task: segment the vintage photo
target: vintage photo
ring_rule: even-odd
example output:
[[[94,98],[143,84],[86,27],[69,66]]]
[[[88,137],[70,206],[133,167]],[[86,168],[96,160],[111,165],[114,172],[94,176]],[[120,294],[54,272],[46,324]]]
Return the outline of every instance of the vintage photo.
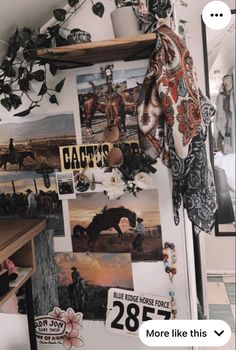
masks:
[[[56,172],[55,175],[56,175],[56,179],[58,195],[60,200],[65,199],[71,199],[76,198],[75,191],[74,181],[74,177],[73,172]]]
[[[134,68],[134,66],[127,69],[127,65],[121,68],[115,64],[112,73],[112,87],[110,92],[103,73],[98,64],[96,72],[80,73],[77,77],[77,87],[80,113],[82,136],[82,143],[96,143],[104,140],[104,129],[108,126],[109,118],[113,119],[115,124],[119,126],[121,136],[120,141],[137,140],[137,124],[136,107],[138,98],[146,69],[146,66]],[[102,69],[106,69],[103,64]]]
[[[76,144],[76,139],[74,117],[72,113],[60,113],[62,114],[48,115],[29,116],[22,118],[10,118],[2,123],[0,123],[0,171],[40,171],[46,167],[47,167],[49,172],[60,168],[59,146]]]
[[[154,189],[149,190],[144,190],[138,193],[136,197],[131,193],[127,194],[115,200],[110,200],[102,193],[85,193],[77,194],[76,199],[69,201],[69,213],[73,247],[73,251],[78,252],[84,252],[88,251],[116,253],[131,252],[132,261],[156,261],[162,259],[162,240],[158,191]]]
[[[0,172],[0,218],[8,218],[12,219],[23,218],[47,218],[47,229],[52,229],[54,233],[54,236],[64,236],[64,226],[61,200],[59,200],[56,186],[55,173],[49,175],[50,187],[46,189],[42,175],[35,173],[37,172],[23,171],[21,172]]]
[[[114,287],[128,289],[133,289],[133,285],[131,261],[130,254],[118,254],[96,253],[58,253],[54,255],[57,269],[58,283],[58,289],[59,305],[61,309],[65,310],[70,307],[76,312],[83,312],[83,319],[92,320],[105,320],[106,315],[107,297],[109,288]]]

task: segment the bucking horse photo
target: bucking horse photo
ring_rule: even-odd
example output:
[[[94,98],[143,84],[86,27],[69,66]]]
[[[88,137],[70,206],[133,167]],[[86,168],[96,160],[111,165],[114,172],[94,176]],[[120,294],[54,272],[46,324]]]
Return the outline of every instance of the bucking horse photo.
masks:
[[[122,207],[118,207],[116,208],[112,208],[106,209],[105,207],[101,213],[95,215],[90,223],[86,229],[80,225],[76,225],[73,230],[74,237],[78,237],[80,236],[85,237],[85,232],[88,238],[88,245],[91,251],[93,251],[95,245],[99,238],[100,233],[105,230],[115,229],[118,234],[118,238],[122,243],[123,239],[123,233],[119,225],[122,218],[128,219],[130,225],[133,229],[136,225],[136,213],[126,208]]]

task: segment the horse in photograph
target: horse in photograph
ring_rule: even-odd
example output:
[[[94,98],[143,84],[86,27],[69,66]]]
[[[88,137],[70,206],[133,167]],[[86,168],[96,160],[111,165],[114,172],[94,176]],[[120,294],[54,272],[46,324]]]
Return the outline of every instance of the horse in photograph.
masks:
[[[99,238],[100,232],[114,228],[118,234],[118,238],[122,243],[123,239],[123,234],[119,226],[120,220],[123,218],[127,218],[129,222],[130,226],[134,228],[136,225],[136,213],[126,208],[122,207],[117,208],[113,208],[105,209],[101,212],[103,213],[96,214],[93,218],[91,222],[86,229],[80,225],[76,225],[74,228],[73,233],[75,237],[83,236],[86,233],[88,237],[88,244],[91,250],[93,251],[95,243]]]
[[[47,193],[41,190],[40,189],[37,199],[38,208],[40,213],[48,215],[51,215],[53,210],[53,200],[50,194]]]
[[[3,165],[4,167],[5,172],[7,169],[6,170],[7,163],[14,164],[19,164],[19,170],[23,170],[22,169],[24,166],[24,162],[25,158],[29,157],[33,160],[36,160],[33,152],[29,151],[24,151],[20,152],[17,152],[16,155],[16,159],[14,160],[12,160],[10,155],[7,153],[0,155],[0,169]]]
[[[93,134],[92,125],[92,121],[96,112],[99,112],[106,115],[107,121],[108,126],[113,124],[118,125],[122,133],[126,131],[125,120],[125,114],[122,102],[122,98],[120,94],[116,93],[112,95],[111,101],[107,102],[101,102],[98,95],[89,93],[84,99],[83,108],[84,108],[85,120],[88,135],[89,134]]]
[[[142,85],[141,83],[135,83],[138,84],[134,87],[126,89],[122,92],[121,92],[123,108],[124,108],[125,116],[128,114],[128,115],[135,116],[136,114],[137,108],[137,104],[138,100]],[[126,124],[125,122],[124,120],[124,124]]]
[[[82,312],[84,311],[85,299],[86,292],[85,290],[85,286],[81,279],[77,281],[72,283],[67,286],[67,291],[69,296],[70,302],[72,309],[76,312]]]

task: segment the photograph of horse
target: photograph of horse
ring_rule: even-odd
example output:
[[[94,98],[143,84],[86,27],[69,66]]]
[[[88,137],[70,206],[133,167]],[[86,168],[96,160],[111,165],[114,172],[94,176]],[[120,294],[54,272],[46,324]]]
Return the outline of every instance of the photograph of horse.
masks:
[[[114,287],[133,290],[133,283],[131,261],[130,254],[123,253],[119,254],[97,253],[55,253],[55,260],[57,271],[57,279],[59,303],[60,308],[65,310],[70,307],[76,312],[83,312],[83,319],[90,320],[105,320],[106,316],[107,295],[109,288]]]
[[[11,118],[0,125],[0,171],[36,171],[44,163],[53,169],[60,169],[59,146],[74,145],[76,141],[74,117],[72,113],[60,113],[62,114],[30,116],[23,118]]]
[[[50,174],[50,181],[51,185],[49,189],[44,186],[43,177],[35,172],[25,171],[19,172],[0,172],[0,218],[47,218],[47,229],[52,229],[55,236],[64,236],[64,225],[62,209],[62,203],[59,199],[56,187],[56,183],[55,174]],[[27,197],[31,194],[31,200]]]
[[[120,128],[121,141],[128,140],[138,140],[137,125],[137,121],[136,108],[141,86],[145,73],[145,67],[119,69],[119,67],[115,65],[113,73],[113,81],[111,95],[108,91],[108,87],[99,67],[97,72],[84,74],[83,72],[79,75],[77,75],[77,86],[81,125],[82,137],[82,143],[93,143],[103,141],[103,130],[109,125],[111,120]]]
[[[158,190],[144,190],[135,197],[131,194],[127,194],[116,200],[110,201],[102,192],[92,193],[78,193],[76,199],[69,201],[69,214],[71,231],[73,248],[73,252],[85,252],[89,251],[94,252],[123,253],[131,253],[132,261],[157,261],[162,259],[162,240],[159,205],[158,194]],[[138,246],[134,243],[137,236],[136,229],[139,217],[143,219],[144,229],[142,240]]]

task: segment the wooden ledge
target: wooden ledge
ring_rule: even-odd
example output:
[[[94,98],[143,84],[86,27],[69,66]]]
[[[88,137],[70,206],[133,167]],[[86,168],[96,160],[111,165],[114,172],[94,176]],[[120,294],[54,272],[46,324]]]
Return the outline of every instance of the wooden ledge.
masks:
[[[94,64],[103,62],[123,60],[127,61],[140,59],[149,58],[152,51],[155,45],[156,38],[155,34],[152,33],[148,34],[144,34],[136,36],[131,36],[100,41],[66,46],[62,47],[37,50],[37,56],[42,59],[50,60],[61,69],[65,69],[85,66],[89,66]]]

